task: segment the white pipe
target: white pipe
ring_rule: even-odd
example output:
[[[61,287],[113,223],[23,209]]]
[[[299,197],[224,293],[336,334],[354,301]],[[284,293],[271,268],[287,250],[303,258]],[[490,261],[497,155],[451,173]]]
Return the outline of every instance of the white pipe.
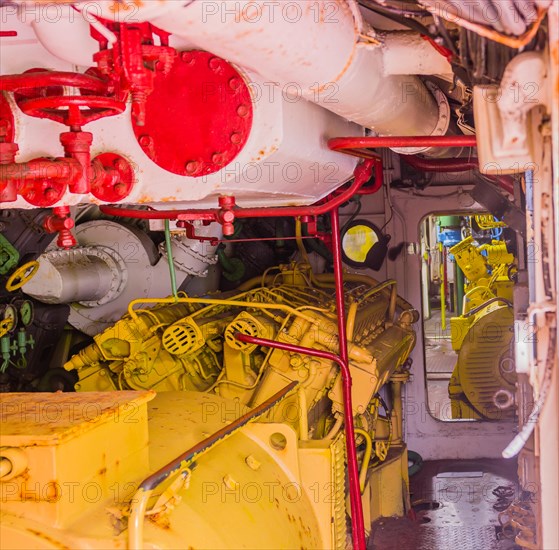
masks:
[[[57,304],[87,301],[97,301],[106,296],[110,289],[113,279],[118,276],[108,265],[99,258],[89,257],[85,263],[83,259],[77,259],[71,254],[63,254],[56,262],[50,260],[49,255],[41,256],[38,277],[32,279],[24,288],[26,294],[46,303]]]
[[[383,66],[385,75],[431,75],[452,76],[453,72],[449,62],[431,43],[416,32],[398,32],[383,33],[380,37],[383,42]]]
[[[37,4],[25,4],[20,6],[19,17],[22,22],[30,24],[40,42],[52,55],[76,65],[86,67],[94,66],[93,55],[99,51],[99,43],[90,36],[90,24],[82,14],[69,5],[59,5],[50,3],[45,5]]]
[[[352,121],[385,135],[429,135],[434,132],[440,133],[439,111],[433,96],[416,76],[386,75],[383,59],[383,49],[378,40],[368,35],[355,0],[293,0],[286,2],[275,0],[218,0],[210,2],[198,0],[187,3],[168,0],[139,4],[134,0],[126,0],[119,4],[119,10],[114,12],[114,2],[100,2],[103,17],[126,20],[148,20],[163,30],[189,39],[199,47],[256,72],[290,90],[293,94],[302,96]],[[404,54],[413,57],[415,53],[411,49]]]

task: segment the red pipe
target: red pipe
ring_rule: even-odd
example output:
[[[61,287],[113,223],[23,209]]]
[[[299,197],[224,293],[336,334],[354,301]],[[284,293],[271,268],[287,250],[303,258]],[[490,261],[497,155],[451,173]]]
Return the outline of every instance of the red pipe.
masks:
[[[463,172],[479,168],[479,161],[476,157],[464,158],[454,158],[432,159],[424,158],[414,155],[400,155],[400,158],[404,160],[409,165],[418,170],[430,172]]]
[[[243,342],[279,349],[284,351],[318,357],[335,362],[339,365],[342,378],[344,402],[344,419],[346,423],[346,448],[348,459],[348,469],[350,485],[350,500],[352,512],[352,528],[353,542],[355,550],[366,550],[365,539],[357,462],[354,433],[352,403],[351,398],[351,375],[348,364],[335,354],[330,352],[252,336],[236,333],[235,338]],[[356,493],[357,498],[351,496]]]
[[[22,181],[20,180],[55,179],[62,179],[69,180],[70,184],[80,178],[82,174],[82,168],[79,162],[72,158],[60,158],[52,160],[38,158],[24,163],[13,163],[0,165],[0,182],[9,182],[12,180]]]
[[[351,518],[352,526],[353,543],[356,550],[366,550],[364,524],[356,449],[351,390],[352,382],[349,364],[347,341],[343,275],[341,238],[340,231],[338,210],[336,206],[330,213],[332,233],[332,249],[337,311],[340,365],[342,373],[342,381],[345,423],[346,427],[346,448],[347,456],[350,498],[352,514]]]
[[[384,178],[382,160],[375,161],[375,175],[374,182],[372,186],[362,187],[355,193],[361,195],[368,195],[373,194],[379,191],[382,187],[384,182],[383,178]]]
[[[467,135],[449,135],[447,136],[385,136],[363,137],[342,137],[330,139],[328,145],[330,149],[348,154],[365,158],[370,158],[372,152],[367,150],[373,148],[425,147],[476,147],[476,136]]]
[[[322,215],[331,211],[350,199],[370,178],[373,165],[379,166],[382,173],[382,162],[378,155],[374,155],[355,168],[353,183],[343,192],[323,204],[311,206],[285,207],[263,207],[228,209],[224,210],[219,208],[205,209],[166,210],[146,210],[130,209],[105,205],[100,206],[100,210],[106,215],[145,219],[169,219],[216,221],[221,222],[224,211],[233,213],[233,218],[247,218],[288,216],[293,217]],[[227,219],[228,224],[233,220]]]
[[[341,255],[341,245],[338,210],[335,208],[331,211],[332,241],[336,295],[336,303],[338,322],[339,346],[339,355],[326,351],[303,347],[287,343],[260,338],[238,333],[235,336],[239,341],[275,348],[294,353],[299,353],[331,360],[339,365],[342,379],[343,403],[346,434],[346,446],[348,470],[353,543],[355,550],[366,550],[366,545],[357,456],[355,444],[355,436],[351,388],[352,384],[351,373],[349,368],[345,316],[345,304],[343,290],[343,273]]]
[[[454,158],[434,159],[424,158],[413,155],[399,155],[404,161],[415,169],[428,172],[463,172],[471,170],[479,170],[479,159],[475,157],[465,158]],[[514,194],[514,182],[510,176],[494,176],[488,175],[487,177],[493,181],[507,193]]]

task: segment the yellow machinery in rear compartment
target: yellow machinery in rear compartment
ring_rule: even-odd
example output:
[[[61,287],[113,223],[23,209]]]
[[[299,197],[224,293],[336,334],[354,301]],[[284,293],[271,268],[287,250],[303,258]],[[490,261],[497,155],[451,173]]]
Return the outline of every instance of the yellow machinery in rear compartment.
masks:
[[[515,258],[507,249],[506,242],[499,240],[492,240],[491,244],[477,245],[471,235],[450,249],[467,280],[461,316],[451,318],[451,340],[453,349],[459,354],[449,385],[449,391],[453,418],[474,419],[483,418],[495,420],[512,417],[514,409],[515,374],[514,353],[511,348],[513,332],[513,310],[512,305],[513,287],[512,274],[515,269]],[[476,221],[482,230],[505,226],[502,222],[493,221],[493,216],[476,216]]]
[[[66,368],[78,370],[78,392],[57,400],[48,394],[16,394],[2,403],[1,455],[11,471],[0,479],[2,506],[1,540],[12,547],[133,548],[344,548],[346,544],[346,471],[341,380],[338,365],[326,360],[242,343],[234,337],[237,332],[337,353],[338,347],[332,279],[314,277],[305,265],[283,266],[276,276],[250,283],[238,295],[196,299],[185,297],[154,300],[154,307],[132,303],[128,314],[67,363]],[[346,285],[350,366],[365,526],[378,517],[405,514],[409,506],[406,448],[402,440],[402,386],[409,377],[406,361],[416,340],[411,325],[418,317],[412,308],[395,313],[396,304],[405,305],[391,280],[380,285],[360,275]],[[136,490],[142,480],[190,448],[195,449],[170,477],[148,493]]]

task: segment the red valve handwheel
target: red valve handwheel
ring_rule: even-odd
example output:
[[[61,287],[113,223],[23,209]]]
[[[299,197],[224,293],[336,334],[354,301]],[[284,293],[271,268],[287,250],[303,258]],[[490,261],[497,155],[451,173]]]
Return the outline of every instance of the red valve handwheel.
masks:
[[[27,99],[20,101],[19,106],[22,111],[29,116],[49,119],[71,127],[79,127],[104,117],[117,115],[122,113],[126,107],[125,103],[108,97],[98,96],[57,96],[55,97],[43,97]]]

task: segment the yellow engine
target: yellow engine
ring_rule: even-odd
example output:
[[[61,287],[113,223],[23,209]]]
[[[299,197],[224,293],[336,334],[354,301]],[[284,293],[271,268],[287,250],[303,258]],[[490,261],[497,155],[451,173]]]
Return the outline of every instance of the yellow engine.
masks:
[[[451,340],[453,349],[459,354],[449,385],[453,418],[483,418],[496,420],[511,417],[514,413],[514,396],[516,376],[513,345],[513,314],[512,301],[513,287],[512,274],[515,269],[514,256],[508,252],[505,241],[494,240],[489,244],[476,246],[473,237],[469,236],[449,250],[469,281],[465,286],[464,302],[461,316],[451,318]]]
[[[317,281],[303,265],[284,266],[267,286],[255,280],[236,295],[156,300],[130,304],[129,313],[68,362],[65,368],[78,370],[79,380],[76,394],[20,394],[2,403],[1,464],[2,517],[0,537],[12,547],[135,548],[344,548],[347,542],[346,467],[343,405],[340,370],[333,361],[239,342],[237,333],[338,353],[338,344],[333,281],[326,276]],[[407,490],[407,452],[402,440],[401,388],[409,376],[407,360],[416,340],[411,325],[417,318],[415,310],[394,311],[401,304],[392,281],[379,285],[365,277],[349,278],[345,291],[353,406],[365,526],[380,516],[403,515],[410,505]]]

